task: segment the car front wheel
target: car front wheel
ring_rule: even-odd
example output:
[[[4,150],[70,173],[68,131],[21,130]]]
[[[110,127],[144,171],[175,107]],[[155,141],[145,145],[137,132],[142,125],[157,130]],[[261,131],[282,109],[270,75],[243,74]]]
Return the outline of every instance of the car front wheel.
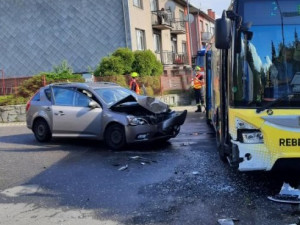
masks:
[[[108,147],[112,149],[116,150],[120,149],[125,146],[126,142],[126,140],[124,128],[122,125],[116,124],[112,124],[106,129],[105,136],[105,141]]]
[[[34,124],[33,129],[34,134],[36,139],[40,142],[46,142],[50,140],[51,138],[51,132],[49,127],[46,121],[42,119],[38,119]]]

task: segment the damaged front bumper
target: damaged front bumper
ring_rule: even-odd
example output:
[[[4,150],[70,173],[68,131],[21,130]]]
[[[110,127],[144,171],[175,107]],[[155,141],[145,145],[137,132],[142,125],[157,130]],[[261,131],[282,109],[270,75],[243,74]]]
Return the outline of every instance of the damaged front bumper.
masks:
[[[157,124],[147,124],[143,125],[131,126],[129,125],[125,127],[126,139],[127,143],[131,143],[145,141],[152,141],[161,139],[170,138],[176,137],[180,130],[180,127],[185,121],[187,113],[187,110],[184,111],[180,113],[176,112],[174,112],[170,113],[169,117]]]

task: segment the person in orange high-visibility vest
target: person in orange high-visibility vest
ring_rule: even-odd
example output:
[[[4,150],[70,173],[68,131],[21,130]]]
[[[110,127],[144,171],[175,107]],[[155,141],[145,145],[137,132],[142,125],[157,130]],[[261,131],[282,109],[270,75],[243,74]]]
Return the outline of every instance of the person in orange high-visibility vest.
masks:
[[[138,78],[138,73],[136,72],[132,72],[131,74],[131,78],[132,78],[130,82],[130,86],[129,84],[130,90],[131,90],[137,93],[138,94],[140,94],[140,89],[138,84],[136,80],[137,76]]]
[[[204,87],[205,83],[204,78],[204,68],[202,67],[196,66],[195,70],[196,72],[196,74],[192,81],[192,83],[194,90],[195,97],[197,108],[198,109],[194,112],[202,112],[202,107],[204,104]]]

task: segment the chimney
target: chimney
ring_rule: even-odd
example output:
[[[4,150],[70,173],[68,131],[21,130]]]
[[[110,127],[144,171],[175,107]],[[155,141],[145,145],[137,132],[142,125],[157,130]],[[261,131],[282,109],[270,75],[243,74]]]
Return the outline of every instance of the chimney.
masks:
[[[212,18],[213,19],[215,19],[215,13],[216,12],[212,11],[212,9],[208,9],[207,12],[208,12],[208,16]]]

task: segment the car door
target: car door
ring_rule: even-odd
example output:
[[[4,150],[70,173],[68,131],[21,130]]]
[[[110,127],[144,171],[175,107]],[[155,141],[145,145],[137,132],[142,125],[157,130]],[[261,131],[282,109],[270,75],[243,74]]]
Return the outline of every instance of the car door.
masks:
[[[52,87],[54,100],[52,108],[53,114],[53,136],[72,136],[91,137],[95,137],[99,135],[101,128],[101,122],[102,110],[99,105],[98,109],[89,107],[89,103],[93,100],[91,98],[73,88],[59,87],[55,86]]]

